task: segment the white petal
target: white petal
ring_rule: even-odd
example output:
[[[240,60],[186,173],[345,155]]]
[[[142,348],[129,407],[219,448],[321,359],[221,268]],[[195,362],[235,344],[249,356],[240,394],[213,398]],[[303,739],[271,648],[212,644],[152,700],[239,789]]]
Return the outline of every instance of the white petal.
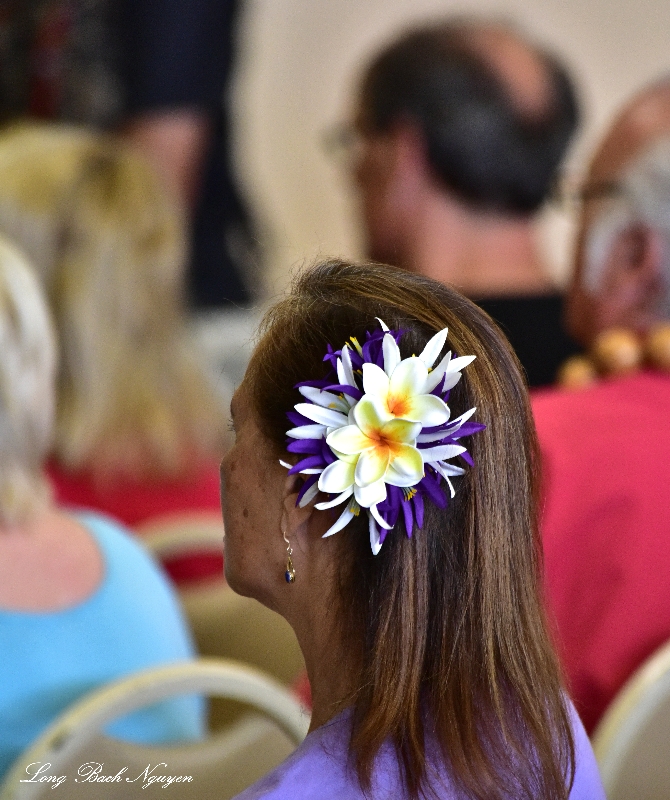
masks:
[[[327,426],[318,424],[310,425],[304,425],[293,428],[287,431],[287,436],[297,439],[317,439],[326,436]]]
[[[347,461],[337,460],[325,467],[318,481],[319,489],[323,492],[330,494],[338,494],[345,491],[354,485],[355,464]]]
[[[355,468],[355,483],[359,486],[367,486],[378,482],[383,479],[385,473],[389,463],[390,454],[388,448],[376,447],[370,447],[361,452]]]
[[[445,424],[449,420],[450,412],[448,407],[441,398],[431,394],[424,394],[411,396],[403,405],[402,418],[419,422],[425,427],[432,427]]]
[[[344,370],[344,374],[346,379],[345,383],[351,386],[355,387],[356,383],[352,366],[351,361],[349,347],[345,344],[342,349],[342,362]]]
[[[349,406],[343,398],[330,392],[316,388],[316,387],[303,386],[298,389],[307,399],[320,406],[333,409],[345,414],[348,413]]]
[[[437,386],[444,375],[451,359],[451,351],[449,351],[443,358],[439,364],[429,373],[426,383],[425,392],[427,393],[431,392]]]
[[[373,555],[377,555],[381,549],[380,535],[379,530],[373,516],[369,513],[369,528],[371,548]]]
[[[431,368],[435,362],[443,348],[447,337],[448,328],[445,328],[433,336],[426,345],[419,357],[426,365],[427,368]]]
[[[363,377],[363,388],[365,393],[376,396],[385,401],[387,395],[389,390],[389,378],[385,371],[373,363],[365,362],[362,367]]]
[[[446,477],[453,477],[465,474],[465,469],[450,463],[441,461],[433,462],[432,466],[436,469],[443,475]]]
[[[451,421],[447,427],[447,428],[450,433],[454,432],[464,424],[476,411],[476,407],[473,407],[456,418]]]
[[[452,458],[466,451],[466,448],[459,445],[439,445],[439,446],[419,450],[423,458],[424,462],[443,461],[441,460]]]
[[[323,470],[322,468],[309,468],[301,470],[300,470],[299,474],[307,475],[316,474],[320,474],[324,471]]]
[[[387,494],[386,485],[383,479],[366,487],[354,486],[354,496],[361,507],[368,508],[372,505],[382,502],[386,499]]]
[[[461,371],[476,359],[476,355],[467,355],[452,359],[446,370],[447,374],[450,374],[457,371]]]
[[[338,532],[348,524],[355,515],[349,504],[345,509],[335,523],[323,534],[322,538],[325,538]]]
[[[390,394],[399,399],[408,396],[424,394],[428,373],[427,369],[423,361],[416,357],[411,357],[401,361],[395,369],[390,380]]]
[[[451,498],[455,497],[455,490],[451,481],[450,478],[451,477],[450,472],[444,467],[453,466],[440,463],[432,464],[438,472],[444,477],[447,484],[448,484]],[[461,473],[465,472],[462,469]]]
[[[454,387],[460,379],[460,372],[474,360],[477,356],[464,356],[452,359],[450,351],[442,360],[438,366],[429,374],[426,384],[425,392],[431,392],[439,384],[443,376],[446,374],[447,378],[445,382],[444,391]]]
[[[421,433],[417,438],[417,443],[428,443],[441,440],[446,438],[450,435],[450,431],[442,429],[442,430],[435,432],[423,434],[425,433]]]
[[[384,365],[384,370],[389,377],[401,359],[401,355],[397,344],[393,336],[387,333],[383,338],[382,349],[383,349]]]
[[[386,332],[390,331],[389,330],[388,326],[385,324],[383,320],[382,320],[378,317],[376,317],[377,321],[379,322],[382,329],[383,330]]]
[[[300,403],[295,405],[295,410],[304,416],[322,425],[337,428],[348,424],[347,416],[337,411],[312,404],[313,403]]]
[[[445,377],[444,383],[442,387],[442,391],[446,392],[455,386],[460,380],[462,376],[462,372],[455,372],[457,373],[450,374]]]
[[[291,469],[293,465],[290,464],[280,459],[279,461],[280,465],[287,469]]]
[[[421,478],[417,480],[415,476],[410,476],[395,469],[393,464],[390,464],[384,477],[385,483],[387,484],[405,488],[416,485]]]
[[[319,491],[318,483],[314,483],[304,494],[301,499],[299,503],[299,507],[302,508],[306,506],[318,495]]]
[[[353,491],[351,487],[344,491],[332,500],[319,503],[315,505],[315,509],[322,510],[330,508],[340,504],[352,495]]]
[[[353,415],[356,425],[362,433],[367,437],[371,436],[377,438],[382,427],[388,422],[394,419],[393,415],[389,413],[385,403],[379,398],[374,395],[365,395],[353,409]],[[366,448],[375,443],[375,441],[367,443]],[[345,449],[345,452],[353,452],[352,450]]]
[[[370,507],[369,511],[375,519],[378,524],[379,525],[389,531],[393,526],[384,520],[379,513],[376,504]]]
[[[358,425],[354,424],[341,427],[330,433],[326,439],[327,444],[334,450],[349,455],[356,455],[375,444],[375,442],[370,439],[363,433]]]

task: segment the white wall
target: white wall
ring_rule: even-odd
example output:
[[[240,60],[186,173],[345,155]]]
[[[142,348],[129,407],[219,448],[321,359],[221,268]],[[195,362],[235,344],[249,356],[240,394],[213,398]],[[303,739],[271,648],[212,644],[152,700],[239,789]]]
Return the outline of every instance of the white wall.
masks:
[[[576,171],[613,111],[639,86],[670,68],[670,2],[666,0],[505,0],[462,0],[458,3],[433,0],[248,0],[243,22],[241,56],[236,89],[237,125],[237,149],[240,177],[260,219],[268,263],[266,293],[273,294],[283,287],[292,266],[320,255],[360,256],[354,209],[345,177],[323,152],[321,141],[324,129],[345,117],[357,76],[370,53],[410,22],[456,12],[493,13],[513,19],[532,35],[562,56],[578,82],[585,112],[585,125],[569,162]],[[565,272],[568,256],[566,222],[560,218],[550,219],[544,234],[551,244],[550,268],[559,277]]]

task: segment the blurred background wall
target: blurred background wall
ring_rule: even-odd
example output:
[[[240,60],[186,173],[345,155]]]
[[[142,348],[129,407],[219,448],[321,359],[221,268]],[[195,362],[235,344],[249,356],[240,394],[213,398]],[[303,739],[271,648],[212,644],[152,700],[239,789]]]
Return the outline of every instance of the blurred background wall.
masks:
[[[332,124],[346,119],[359,72],[373,51],[411,22],[452,13],[494,14],[514,21],[561,56],[578,82],[585,121],[567,168],[577,173],[612,112],[639,86],[670,69],[670,4],[665,0],[493,0],[463,0],[457,3],[429,0],[248,0],[242,21],[240,59],[235,90],[237,156],[241,179],[259,219],[267,270],[265,294],[270,296],[282,289],[293,265],[320,255],[361,256],[359,238],[345,172],[324,153],[323,134]],[[569,257],[570,219],[566,213],[549,210],[539,233],[546,244],[549,264],[556,277],[564,277]]]

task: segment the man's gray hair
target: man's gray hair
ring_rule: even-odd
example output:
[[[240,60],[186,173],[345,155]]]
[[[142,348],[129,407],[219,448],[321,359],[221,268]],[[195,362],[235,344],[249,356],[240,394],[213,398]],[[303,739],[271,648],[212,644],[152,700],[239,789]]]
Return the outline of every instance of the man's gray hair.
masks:
[[[585,288],[596,295],[601,287],[607,259],[616,237],[624,230],[632,225],[641,224],[655,231],[660,237],[662,244],[662,279],[665,287],[656,310],[661,318],[670,319],[670,136],[656,142],[633,161],[617,181],[614,194],[603,203],[600,211],[588,231],[585,250],[584,275]]]

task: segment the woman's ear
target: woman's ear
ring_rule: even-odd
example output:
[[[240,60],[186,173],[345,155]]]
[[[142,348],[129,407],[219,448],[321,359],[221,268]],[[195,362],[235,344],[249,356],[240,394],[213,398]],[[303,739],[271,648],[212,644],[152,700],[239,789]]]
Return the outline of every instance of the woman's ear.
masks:
[[[310,518],[315,511],[313,501],[301,507],[297,504],[298,496],[303,480],[299,475],[288,475],[285,481],[282,514],[282,529],[288,537],[299,535],[307,529]]]

